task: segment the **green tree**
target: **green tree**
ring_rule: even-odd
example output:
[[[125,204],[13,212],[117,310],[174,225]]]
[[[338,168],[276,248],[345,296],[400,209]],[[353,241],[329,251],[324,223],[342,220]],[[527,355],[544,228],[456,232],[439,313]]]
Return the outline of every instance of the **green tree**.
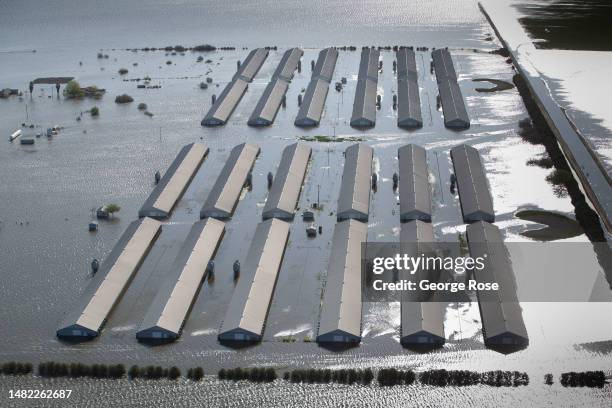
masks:
[[[115,214],[113,213],[119,212],[121,208],[119,205],[115,204],[108,204],[105,209],[109,214],[109,215],[113,216]]]
[[[84,92],[81,88],[80,84],[75,80],[70,80],[67,84],[64,90],[65,97],[66,96],[70,98],[79,98],[84,96]]]

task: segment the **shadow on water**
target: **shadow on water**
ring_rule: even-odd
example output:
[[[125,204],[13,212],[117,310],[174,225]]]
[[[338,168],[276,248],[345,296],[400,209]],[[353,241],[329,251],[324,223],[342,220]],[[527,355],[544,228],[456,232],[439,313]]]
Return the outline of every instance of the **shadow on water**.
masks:
[[[533,222],[544,225],[544,228],[528,230],[521,233],[522,237],[523,236],[541,241],[550,241],[574,237],[585,233],[578,222],[562,214],[536,209],[532,210],[522,210],[517,212],[515,216],[520,219]]]
[[[224,340],[219,339],[219,342],[222,346],[237,350],[242,349],[251,348],[256,346],[260,343],[256,342],[250,341]]]
[[[607,51],[612,50],[612,26],[610,22],[612,18],[612,2],[605,0],[590,0],[576,1],[554,0],[541,0],[541,1],[516,5],[518,9],[525,16],[519,20],[530,36],[535,40],[536,47],[546,49],[562,49]]]

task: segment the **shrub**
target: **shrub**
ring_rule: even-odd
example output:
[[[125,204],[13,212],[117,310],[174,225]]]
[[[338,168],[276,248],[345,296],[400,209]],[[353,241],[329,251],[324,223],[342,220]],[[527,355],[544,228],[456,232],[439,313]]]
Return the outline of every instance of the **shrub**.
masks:
[[[81,88],[80,84],[75,80],[70,80],[66,85],[64,90],[64,94],[66,97],[73,98],[79,98],[84,96],[84,92]]]
[[[118,72],[120,75],[124,75],[128,73],[128,69],[124,68],[120,68],[118,71]]]
[[[146,103],[139,103],[139,106],[138,104],[137,109],[142,111],[147,110],[148,107]]]
[[[121,94],[123,95],[118,95],[115,99],[115,103],[120,104],[130,103],[134,101],[134,99],[130,96],[126,94]]]
[[[90,109],[90,113],[92,117],[98,117],[99,115],[99,108],[96,106],[95,106]]]
[[[179,368],[175,366],[174,366],[170,368],[168,372],[168,378],[175,380],[181,376],[181,372]]]
[[[198,45],[194,47],[193,46],[193,51],[203,52],[206,51],[215,51],[216,49],[217,48],[211,45],[205,44],[203,45]]]

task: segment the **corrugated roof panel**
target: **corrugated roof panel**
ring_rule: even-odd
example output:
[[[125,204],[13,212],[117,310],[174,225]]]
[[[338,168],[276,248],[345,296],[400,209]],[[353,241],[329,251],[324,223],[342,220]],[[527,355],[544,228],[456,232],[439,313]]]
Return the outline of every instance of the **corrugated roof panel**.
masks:
[[[429,222],[431,221],[431,200],[426,150],[420,146],[410,144],[398,148],[399,173],[400,213],[400,220],[403,222],[417,219],[418,220]]]
[[[251,82],[254,78],[260,69],[267,57],[269,53],[269,51],[263,48],[256,48],[249,53],[245,60],[241,63],[240,67],[233,78],[240,78],[247,82]]]
[[[332,80],[334,71],[338,56],[338,51],[334,48],[327,48],[320,51],[315,67],[312,73],[312,81],[319,79],[321,79],[329,83]]]
[[[292,48],[285,51],[283,56],[273,75],[273,78],[279,78],[289,82],[293,79],[294,73],[298,66],[299,61],[303,54],[303,50],[299,48]]]
[[[283,151],[282,157],[271,187],[263,212],[263,219],[274,218],[283,219],[289,221],[293,219],[295,210],[302,187],[312,149],[304,143],[296,143],[286,147]]]
[[[451,149],[451,155],[458,187],[461,206],[464,222],[469,223],[477,221],[483,221],[494,222],[495,218],[495,213],[487,179],[480,155],[476,149],[470,146],[464,144]]]
[[[318,80],[312,80],[309,84],[307,88],[297,116],[295,120],[295,126],[305,127],[318,126],[320,122],[329,88],[329,83],[320,79]]]
[[[426,299],[418,299],[418,295],[408,292],[401,292],[401,343],[406,347],[438,347],[443,345],[445,341],[444,326],[444,305],[438,302],[420,301]],[[414,220],[401,225],[400,240],[402,252],[414,257],[418,257],[423,253],[427,253],[433,249],[432,245],[435,241],[432,225],[418,220]],[[410,280],[415,278],[407,271],[402,272],[408,275],[402,275],[402,279]],[[417,279],[424,279],[428,276],[418,276]]]
[[[336,224],[332,241],[320,316],[317,342],[323,343],[344,342],[359,342],[361,338],[361,314],[362,310],[361,287],[361,244],[367,240],[367,225],[354,220],[346,220]]]
[[[378,69],[380,53],[377,49],[371,48],[363,48],[361,52],[360,63],[358,74],[358,80],[364,80],[368,79],[377,84],[378,78]]]
[[[289,234],[289,223],[276,219],[270,219],[259,224],[256,230],[244,264],[241,268],[240,278],[233,294],[220,330],[219,341],[260,341],[263,334],[263,329],[283,258]]]
[[[130,224],[99,270],[74,307],[67,315],[57,333],[58,337],[90,337],[98,334],[113,308],[119,300],[123,292],[129,284],[161,230],[161,223],[150,218],[144,218]],[[81,333],[73,332],[77,326]]]
[[[222,219],[230,218],[237,203],[247,178],[261,149],[256,145],[243,143],[234,147],[207,198],[200,212],[200,218],[212,217]]]
[[[444,80],[438,83],[444,118],[445,126],[449,128],[462,129],[466,129],[470,127],[470,121],[459,85],[455,82],[450,80]]]
[[[406,128],[418,128],[422,127],[423,123],[420,102],[419,87],[417,81],[398,79],[398,113],[397,122],[399,127]]]
[[[165,339],[174,339],[178,337],[187,318],[190,309],[195,300],[201,284],[206,274],[208,263],[213,257],[223,236],[225,228],[224,222],[211,218],[197,222],[193,225],[180,251],[168,272],[168,278],[164,281],[150,306],[136,336],[140,340]]]
[[[413,50],[406,48],[401,48],[396,51],[397,69],[397,76],[398,80],[401,79],[409,80],[417,82],[418,78],[415,53]]]
[[[226,124],[248,87],[248,83],[242,79],[234,79],[232,82],[228,83],[222,92],[211,107],[201,123],[202,126],[218,126]]]
[[[172,210],[186,189],[208,153],[209,149],[205,145],[198,143],[194,143],[184,146],[177,155],[177,156],[141,208],[139,212],[139,217],[165,218],[169,216]]]
[[[347,219],[356,219],[362,221],[367,221],[369,216],[370,192],[371,186],[372,168],[373,150],[370,146],[363,144],[355,144],[346,148],[345,155],[345,162],[341,184],[340,195],[338,202],[337,216],[338,222]]]
[[[466,230],[470,254],[474,258],[483,258],[485,266],[482,270],[474,269],[474,279],[479,282],[499,282],[499,291],[478,291],[477,294],[482,322],[485,345],[491,348],[522,348],[527,346],[529,341],[527,331],[523,320],[521,307],[517,297],[516,284],[511,262],[507,250],[503,244],[503,238],[498,228],[494,225],[487,222],[480,221],[469,225]]]
[[[278,79],[273,79],[267,86],[257,104],[248,122],[248,126],[268,126],[272,125],[279,109],[282,103],[282,100],[288,89],[288,82]]]
[[[366,80],[358,80],[357,84],[350,126],[360,128],[375,126],[376,120],[376,109],[377,83],[368,79]]]
[[[437,49],[432,52],[432,57],[437,81],[440,82],[444,80],[450,80],[456,82],[458,78],[456,73],[454,67],[451,55],[448,49]]]

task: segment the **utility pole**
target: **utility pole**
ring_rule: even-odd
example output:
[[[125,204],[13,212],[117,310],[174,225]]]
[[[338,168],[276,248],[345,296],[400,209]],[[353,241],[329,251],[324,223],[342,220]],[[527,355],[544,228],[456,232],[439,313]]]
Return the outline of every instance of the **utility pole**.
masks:
[[[26,122],[30,121],[29,120],[28,106],[26,102],[25,106],[26,116]]]
[[[320,184],[317,184],[317,208],[320,208]]]

